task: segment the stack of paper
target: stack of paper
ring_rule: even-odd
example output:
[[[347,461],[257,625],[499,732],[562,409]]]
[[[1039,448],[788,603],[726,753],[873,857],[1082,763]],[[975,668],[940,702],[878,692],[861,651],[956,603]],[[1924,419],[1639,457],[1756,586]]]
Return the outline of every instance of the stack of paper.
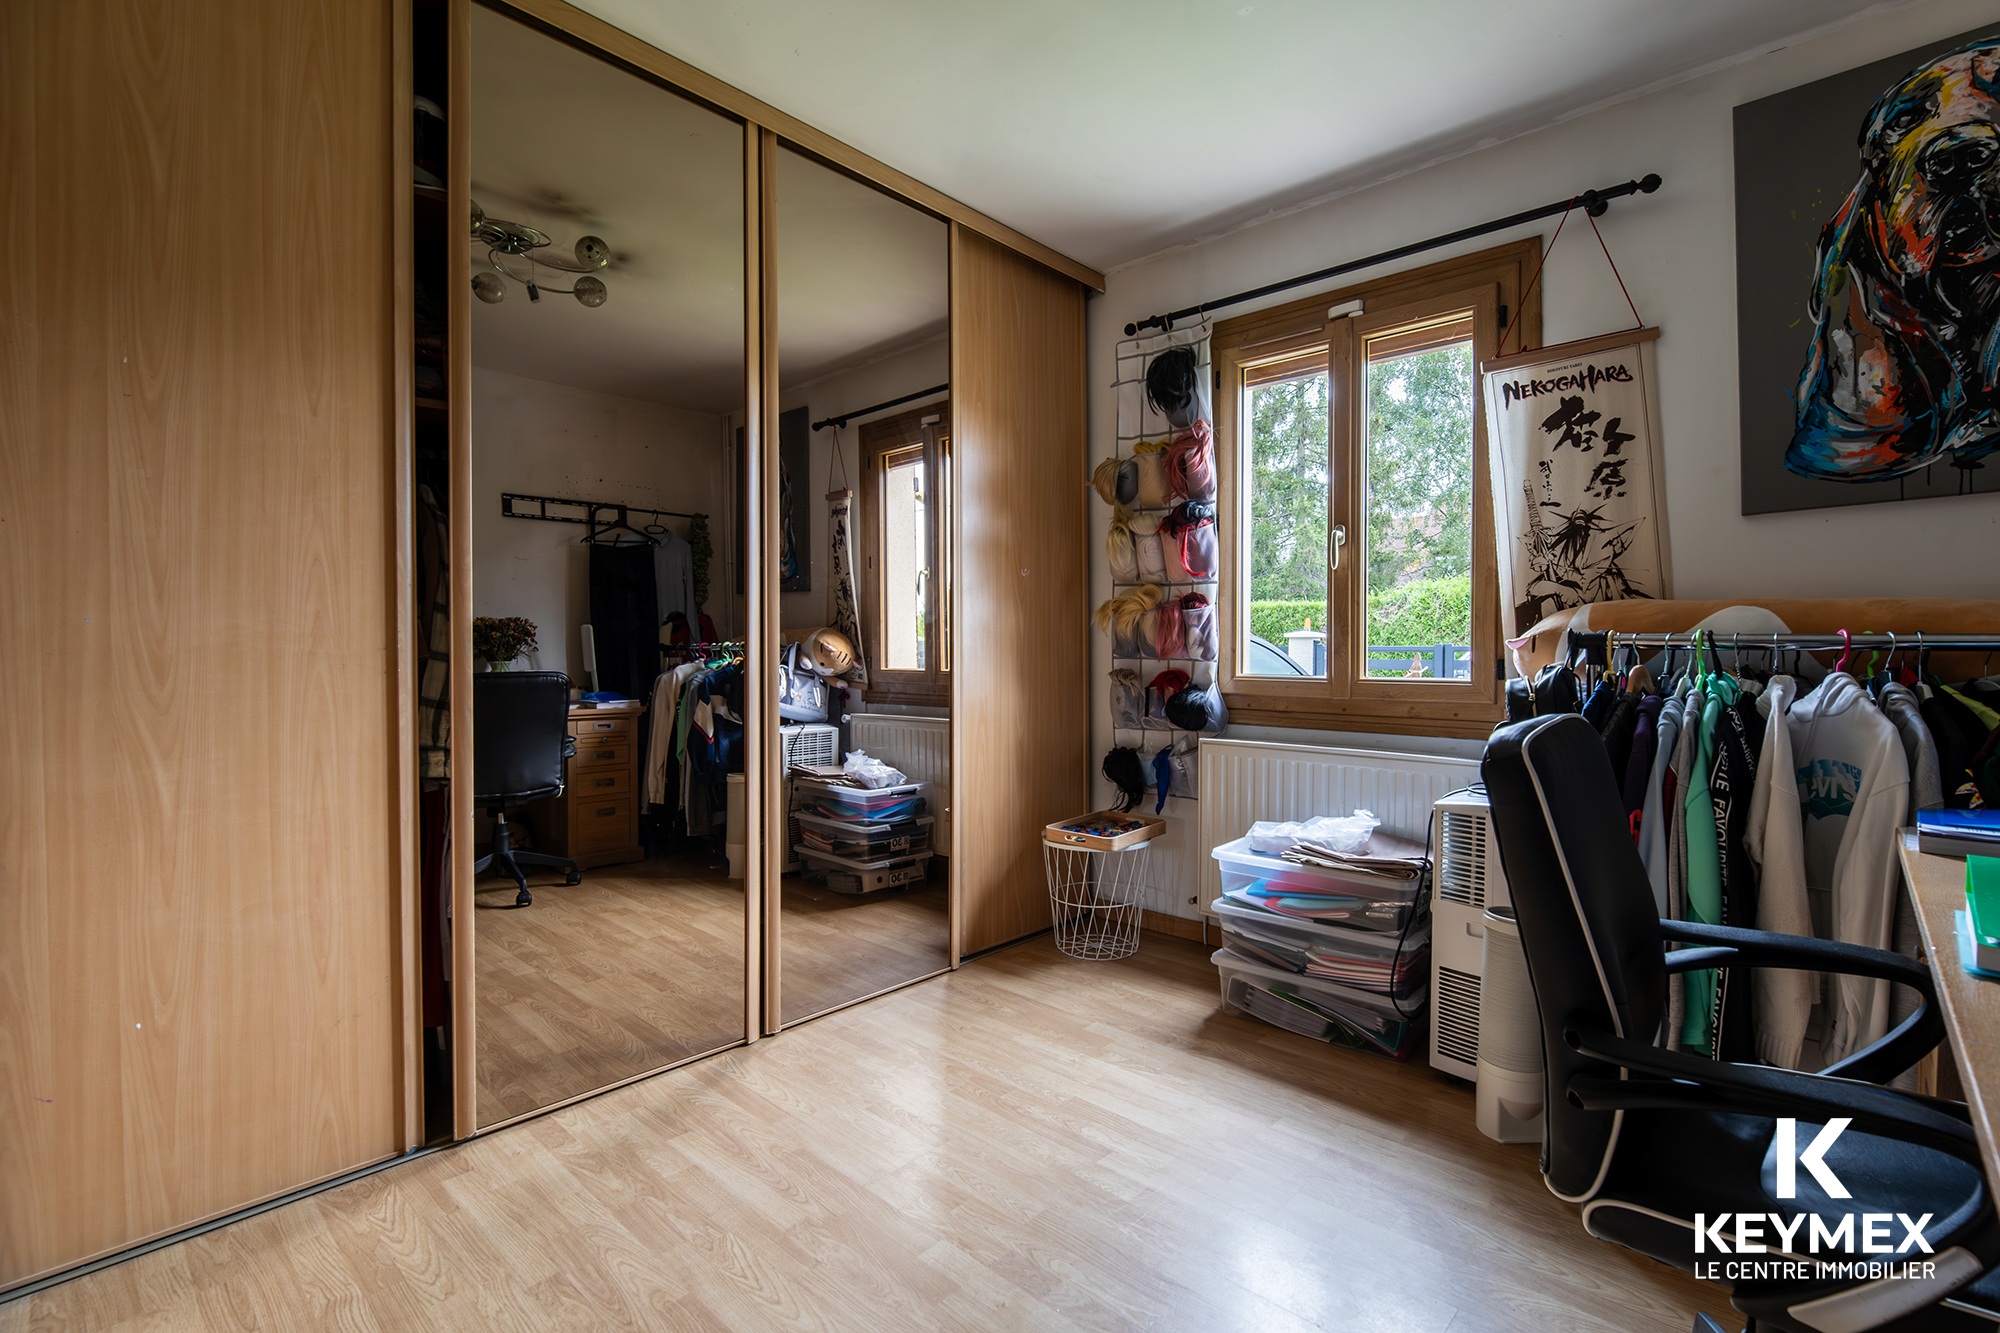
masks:
[[[1283,853],[1283,858],[1292,863],[1322,866],[1358,876],[1396,881],[1409,881],[1422,876],[1428,864],[1428,849],[1425,843],[1384,832],[1378,828],[1360,849],[1352,851],[1342,851],[1319,843],[1301,842]]]

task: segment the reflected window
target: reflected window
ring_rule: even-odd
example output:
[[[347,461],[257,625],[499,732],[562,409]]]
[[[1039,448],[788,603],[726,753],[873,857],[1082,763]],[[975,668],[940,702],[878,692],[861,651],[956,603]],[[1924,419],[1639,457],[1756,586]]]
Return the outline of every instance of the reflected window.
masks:
[[[926,465],[921,445],[886,454],[880,472],[883,631],[885,646],[884,665],[891,670],[923,671],[926,667],[926,586],[930,578],[928,512],[926,502]]]
[[[951,644],[950,609],[950,443],[948,402],[936,402],[862,425],[860,432],[863,484],[860,488],[861,584],[859,613],[872,667],[866,697],[873,702],[948,703]]]

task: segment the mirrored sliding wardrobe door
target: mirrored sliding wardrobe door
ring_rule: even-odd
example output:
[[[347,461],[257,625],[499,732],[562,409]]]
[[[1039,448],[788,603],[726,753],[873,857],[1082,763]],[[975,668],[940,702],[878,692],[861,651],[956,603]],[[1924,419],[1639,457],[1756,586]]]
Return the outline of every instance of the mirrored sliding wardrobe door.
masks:
[[[780,147],[775,166],[774,234],[779,396],[776,433],[781,475],[776,531],[784,669],[779,676],[784,817],[766,836],[785,837],[785,873],[772,899],[776,965],[767,983],[766,1028],[793,1023],[937,972],[949,966],[950,669],[952,433],[949,381],[949,236],[945,222],[788,147]]]
[[[745,410],[745,127],[697,103],[500,14],[474,6],[470,14],[469,216],[452,218],[454,244],[470,249],[468,459],[450,485],[469,490],[471,589],[471,615],[470,744],[454,748],[453,777],[474,805],[456,931],[471,931],[477,1125],[482,1129],[741,1041],[745,1034],[744,756],[761,743],[744,700],[747,571],[739,567],[744,491],[738,436]]]

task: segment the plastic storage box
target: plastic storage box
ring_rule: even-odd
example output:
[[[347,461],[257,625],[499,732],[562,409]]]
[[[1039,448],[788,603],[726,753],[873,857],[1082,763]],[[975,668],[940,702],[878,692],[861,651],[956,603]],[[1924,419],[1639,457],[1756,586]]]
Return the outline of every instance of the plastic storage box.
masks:
[[[800,848],[799,853],[808,873],[824,877],[826,887],[837,892],[860,894],[914,885],[926,881],[931,851],[927,851],[866,861],[820,853],[809,848]]]
[[[1214,952],[1211,960],[1218,967],[1222,1004],[1293,1033],[1403,1061],[1417,1048],[1425,994],[1398,1003],[1388,997],[1344,988],[1255,963],[1225,948]]]
[[[1250,907],[1297,919],[1378,932],[1400,932],[1414,910],[1420,906],[1428,886],[1422,877],[1404,881],[1367,877],[1324,867],[1291,863],[1279,856],[1253,851],[1246,837],[1217,847],[1211,853],[1220,869],[1224,897]]]
[[[837,819],[803,812],[794,816],[803,834],[810,832],[815,840],[800,839],[796,846],[800,851],[816,851],[849,858],[872,859],[893,855],[907,855],[930,848],[934,818],[929,816],[894,822],[875,822]],[[817,846],[819,839],[828,842],[828,846]]]
[[[1262,964],[1353,989],[1407,998],[1422,988],[1428,973],[1430,929],[1429,917],[1421,917],[1400,933],[1364,931],[1303,921],[1248,907],[1225,898],[1215,900],[1209,909],[1219,917],[1226,945],[1238,954]]]
[[[802,778],[795,779],[796,789],[806,805],[830,817],[877,822],[893,821],[915,817],[923,812],[915,807],[922,790],[922,784],[910,783],[887,788],[869,789],[834,786]]]

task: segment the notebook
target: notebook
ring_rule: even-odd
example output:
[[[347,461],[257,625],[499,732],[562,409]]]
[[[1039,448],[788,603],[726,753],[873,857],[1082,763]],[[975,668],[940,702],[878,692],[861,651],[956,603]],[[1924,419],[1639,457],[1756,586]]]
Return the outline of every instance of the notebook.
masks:
[[[1970,855],[1967,859],[1966,885],[1968,932],[1977,968],[1985,972],[2000,972],[2000,858]]]

